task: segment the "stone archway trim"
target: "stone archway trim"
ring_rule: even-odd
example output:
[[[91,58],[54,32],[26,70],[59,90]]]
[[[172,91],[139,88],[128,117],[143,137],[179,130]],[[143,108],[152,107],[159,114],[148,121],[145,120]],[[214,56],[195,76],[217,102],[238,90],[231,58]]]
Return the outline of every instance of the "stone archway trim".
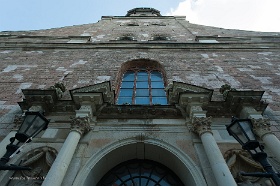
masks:
[[[91,157],[82,168],[80,172],[78,174],[74,181],[73,186],[77,186],[84,185],[87,177],[96,164],[104,157],[108,154],[121,147],[123,147],[127,145],[130,145],[144,142],[145,144],[154,146],[165,150],[169,152],[177,158],[184,166],[188,171],[189,177],[191,177],[195,185],[201,186],[205,186],[207,185],[199,167],[195,164],[191,158],[185,154],[180,150],[174,147],[168,143],[162,140],[156,139],[146,139],[140,142],[137,138],[133,137],[132,138],[128,138],[119,140],[108,145],[101,150],[95,154],[94,153]]]

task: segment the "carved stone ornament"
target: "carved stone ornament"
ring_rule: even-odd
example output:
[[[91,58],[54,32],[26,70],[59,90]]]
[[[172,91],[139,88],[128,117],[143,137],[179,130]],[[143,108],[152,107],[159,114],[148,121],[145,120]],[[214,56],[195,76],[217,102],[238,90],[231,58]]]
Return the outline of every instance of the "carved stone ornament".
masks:
[[[247,176],[242,176],[239,171],[242,171],[247,173],[256,172],[264,172],[264,171],[261,165],[257,162],[252,159],[250,154],[246,151],[241,149],[231,149],[227,151],[226,151],[224,155],[225,160],[234,178],[238,184],[239,185],[262,185],[267,186],[271,184],[271,183],[268,179],[264,178]]]
[[[18,130],[24,120],[24,117],[20,115],[15,115],[13,123],[15,124],[13,128],[14,130]]]
[[[199,134],[200,137],[203,133],[208,132],[212,133],[211,126],[211,121],[212,117],[193,117],[192,124],[192,126],[190,130],[198,134]]]
[[[270,124],[269,119],[262,119],[264,118],[256,119],[252,118],[251,120],[253,125],[253,129],[256,134],[261,138],[265,135],[268,134],[272,134],[270,127]]]
[[[12,178],[9,184],[10,185],[14,185],[18,186],[25,185],[32,185],[36,186],[42,184],[47,174],[57,155],[57,151],[53,148],[49,147],[40,147],[28,152],[23,157],[20,165],[23,166],[31,167],[32,169],[33,170],[28,170],[16,171],[14,175],[10,178]]]
[[[229,91],[236,91],[236,89],[231,87],[230,85],[226,84],[224,84],[224,86],[223,84],[219,90],[220,93],[223,94],[223,98],[225,99],[226,98]]]
[[[71,121],[71,130],[74,130],[78,132],[82,135],[86,133],[90,130],[90,121],[89,117],[76,117],[77,118],[73,118]]]
[[[61,99],[63,95],[63,92],[67,91],[66,90],[66,89],[65,85],[61,82],[57,82],[56,84],[55,82],[55,85],[50,87],[49,89],[57,90],[56,91],[56,92],[58,99]]]

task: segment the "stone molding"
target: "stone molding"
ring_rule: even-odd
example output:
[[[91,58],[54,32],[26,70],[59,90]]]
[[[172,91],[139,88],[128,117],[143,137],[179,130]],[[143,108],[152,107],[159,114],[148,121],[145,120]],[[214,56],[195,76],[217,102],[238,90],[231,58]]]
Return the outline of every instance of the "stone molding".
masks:
[[[202,104],[189,104],[186,109],[186,111],[192,121],[194,117],[204,117],[206,116],[206,112],[208,111],[204,111],[202,108]]]
[[[95,106],[93,105],[82,105],[79,110],[76,110],[76,117],[89,117],[91,120],[93,117],[93,111],[95,111],[95,107],[94,109],[91,109]]]
[[[190,129],[191,131],[196,133],[200,136],[205,133],[208,132],[212,134],[213,134],[211,128],[211,121],[212,117],[193,117],[192,124],[191,122],[192,126]]]
[[[77,93],[87,93],[89,94],[94,93],[92,94],[100,93],[102,96],[102,102],[105,102],[110,104],[114,104],[114,93],[111,89],[110,81],[107,81],[105,82],[93,85],[80,88],[74,89],[75,90],[70,90],[71,97],[74,98],[74,95],[80,95]]]
[[[240,114],[240,118],[252,118],[257,119],[262,118],[261,112],[256,110],[256,109],[251,106],[244,106],[241,111]]]
[[[253,130],[257,136],[259,136],[261,139],[264,135],[269,134],[274,134],[271,132],[269,119],[265,119],[261,118],[257,119],[252,118],[251,120],[253,125]]]
[[[168,89],[168,99],[170,104],[177,104],[180,102],[181,104],[187,102],[193,102],[193,98],[197,100],[198,98],[199,100],[199,102],[207,102],[212,99],[211,98],[213,93],[213,90],[193,85],[180,82],[173,82],[173,86]],[[182,97],[181,94],[185,93],[186,95]]]
[[[193,185],[205,186],[207,185],[201,171],[196,164],[193,159],[189,157],[189,155],[185,153],[180,149],[161,139],[146,137],[143,141],[145,145],[152,145],[157,148],[170,152],[172,156],[169,158],[175,158],[180,162],[179,166],[183,167],[183,169],[178,168],[178,172],[183,170],[184,173],[183,175],[187,174],[188,178],[185,179],[189,181],[193,181]],[[139,139],[140,133],[139,135],[117,140],[104,146],[98,151],[94,154],[92,154],[84,165],[80,170],[76,177],[74,183],[71,185],[76,186],[85,185],[86,181],[87,181],[87,177],[92,176],[92,172],[101,171],[97,167],[98,162],[107,162],[103,160],[107,158],[105,156],[116,152],[115,150],[126,146],[135,144],[139,143]],[[113,158],[117,157],[117,155],[114,155]],[[131,158],[135,158],[133,154]],[[126,160],[122,158],[122,162]],[[164,164],[166,163],[161,163]]]
[[[239,113],[246,107],[251,107],[255,109],[257,111],[255,112],[263,113],[266,108],[268,104],[262,100],[262,97],[264,93],[264,91],[255,91],[251,90],[253,91],[228,91],[227,95],[225,99],[225,104],[224,106],[230,109],[230,111],[236,114],[241,114],[243,113]]]
[[[76,117],[71,120],[71,131],[76,131],[80,133],[82,135],[88,132],[89,130],[90,132],[90,122],[89,117]]]

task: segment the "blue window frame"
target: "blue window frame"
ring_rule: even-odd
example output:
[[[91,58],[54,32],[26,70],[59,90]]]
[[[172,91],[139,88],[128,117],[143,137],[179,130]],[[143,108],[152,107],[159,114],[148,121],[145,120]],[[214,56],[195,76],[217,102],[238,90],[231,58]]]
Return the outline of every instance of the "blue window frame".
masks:
[[[146,105],[167,105],[167,98],[166,93],[164,89],[164,83],[162,75],[160,71],[141,69],[135,70],[129,70],[124,73],[118,96],[117,104],[121,105],[123,104]]]

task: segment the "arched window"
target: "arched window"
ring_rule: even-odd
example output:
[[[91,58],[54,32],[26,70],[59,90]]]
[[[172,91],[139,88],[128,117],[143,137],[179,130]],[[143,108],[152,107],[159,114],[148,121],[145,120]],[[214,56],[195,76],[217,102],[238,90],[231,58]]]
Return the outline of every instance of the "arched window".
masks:
[[[122,104],[139,105],[167,105],[167,98],[166,93],[164,89],[164,82],[162,72],[154,68],[148,67],[145,68],[141,67],[128,68],[123,74],[122,80],[118,94],[117,104],[122,105]]]
[[[134,159],[136,160],[130,160],[120,164],[115,167],[106,174],[99,182],[96,186],[130,186],[183,186],[183,184],[179,178],[168,168],[163,165],[153,161],[149,160],[140,160]]]

